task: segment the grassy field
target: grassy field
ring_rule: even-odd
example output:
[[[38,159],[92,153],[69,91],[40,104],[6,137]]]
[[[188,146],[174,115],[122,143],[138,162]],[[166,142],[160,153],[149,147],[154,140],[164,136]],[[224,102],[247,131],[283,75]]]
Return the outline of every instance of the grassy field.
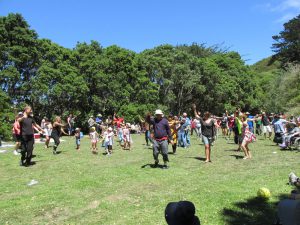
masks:
[[[125,225],[144,224],[165,224],[164,213],[165,207],[169,201],[189,200],[195,203],[196,213],[203,225],[229,224],[233,225],[252,224],[261,225],[272,224],[275,214],[276,202],[291,191],[291,187],[286,184],[288,180],[288,174],[293,171],[300,175],[300,152],[294,151],[281,151],[269,140],[259,140],[250,146],[253,156],[253,160],[242,160],[243,152],[235,152],[236,145],[221,138],[214,144],[212,156],[212,163],[205,164],[203,160],[204,154],[204,147],[199,141],[192,137],[192,147],[187,150],[179,148],[177,156],[170,154],[170,167],[167,171],[159,168],[151,168],[148,164],[153,164],[152,151],[144,145],[144,136],[133,135],[134,146],[132,151],[124,151],[115,145],[115,153],[110,157],[106,157],[102,151],[97,155],[90,154],[89,141],[86,137],[82,140],[82,150],[76,153],[74,139],[66,137],[59,148],[62,152],[57,155],[52,155],[51,149],[44,149],[42,144],[36,144],[34,151],[36,165],[26,168],[18,166],[19,157],[12,154],[12,147],[9,152],[0,154],[0,224],[102,224],[106,225],[115,224]],[[268,187],[272,193],[272,198],[268,203],[264,203],[254,198],[259,187]],[[38,180],[39,184],[32,186],[26,185],[32,179]]]

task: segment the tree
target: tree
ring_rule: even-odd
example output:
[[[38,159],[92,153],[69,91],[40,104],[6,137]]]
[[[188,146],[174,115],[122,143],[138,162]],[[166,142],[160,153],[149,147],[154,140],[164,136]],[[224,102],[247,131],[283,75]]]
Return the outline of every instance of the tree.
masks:
[[[273,49],[276,54],[275,54],[273,58],[275,59],[279,59],[282,63],[283,65],[289,63],[299,63],[300,61],[300,15],[298,15],[298,16],[292,19],[288,22],[284,24],[284,30],[279,33],[279,35],[272,36],[275,41],[273,45]]]
[[[37,42],[37,33],[33,30],[31,30],[28,24],[20,14],[10,14],[6,17],[0,17],[0,86],[10,97],[11,101],[17,102],[21,101],[31,103],[28,97],[31,91],[31,84],[30,80],[36,75],[38,59]]]

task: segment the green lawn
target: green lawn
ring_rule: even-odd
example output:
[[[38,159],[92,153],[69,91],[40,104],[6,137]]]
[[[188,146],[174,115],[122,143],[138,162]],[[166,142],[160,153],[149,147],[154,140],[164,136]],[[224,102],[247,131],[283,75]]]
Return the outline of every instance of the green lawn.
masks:
[[[206,164],[201,160],[204,155],[204,147],[196,139],[192,137],[192,147],[187,150],[179,148],[177,155],[170,155],[170,170],[155,169],[148,166],[142,168],[145,164],[153,163],[152,151],[144,145],[144,136],[133,135],[134,146],[132,151],[124,151],[115,145],[115,151],[112,157],[107,157],[101,153],[97,155],[90,154],[89,141],[86,137],[82,140],[82,150],[76,153],[74,139],[65,137],[59,149],[63,152],[58,155],[52,155],[51,149],[45,150],[42,144],[36,144],[34,150],[36,165],[26,168],[18,166],[19,157],[12,154],[12,150],[7,153],[0,153],[0,224],[118,224],[122,225],[145,224],[165,224],[164,215],[165,207],[169,201],[189,200],[195,203],[197,214],[203,225],[233,224],[260,224],[265,225],[273,222],[275,213],[275,203],[283,196],[291,191],[291,187],[287,185],[288,175],[292,170],[300,175],[300,152],[294,151],[281,151],[268,140],[259,140],[250,146],[253,156],[253,160],[242,160],[243,153],[233,151],[236,147],[231,140],[228,144],[224,139],[220,138],[213,148],[212,163]],[[255,200],[256,193],[259,187],[266,187],[270,189],[272,197],[268,204]],[[37,185],[27,186],[28,182],[33,179],[40,181]]]

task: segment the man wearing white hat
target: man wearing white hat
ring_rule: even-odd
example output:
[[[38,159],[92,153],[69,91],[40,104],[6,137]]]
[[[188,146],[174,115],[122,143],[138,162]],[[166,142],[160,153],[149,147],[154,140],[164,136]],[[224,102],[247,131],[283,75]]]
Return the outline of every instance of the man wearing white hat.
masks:
[[[167,119],[163,117],[163,112],[159,109],[158,108],[155,112],[155,118],[148,118],[148,123],[153,125],[154,132],[153,147],[153,155],[155,162],[155,167],[157,167],[159,162],[158,157],[160,151],[163,157],[164,164],[163,168],[166,169],[168,168],[167,162],[169,161],[168,156],[168,142],[170,141],[171,145],[173,142],[170,129],[169,124]]]

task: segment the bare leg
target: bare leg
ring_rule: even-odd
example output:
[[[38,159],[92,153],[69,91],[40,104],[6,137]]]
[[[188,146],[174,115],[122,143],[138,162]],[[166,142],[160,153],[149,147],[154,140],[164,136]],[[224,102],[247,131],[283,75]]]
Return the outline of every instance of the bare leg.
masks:
[[[205,150],[206,158],[205,162],[210,162],[211,161],[210,156],[210,146],[209,145],[205,145]]]

